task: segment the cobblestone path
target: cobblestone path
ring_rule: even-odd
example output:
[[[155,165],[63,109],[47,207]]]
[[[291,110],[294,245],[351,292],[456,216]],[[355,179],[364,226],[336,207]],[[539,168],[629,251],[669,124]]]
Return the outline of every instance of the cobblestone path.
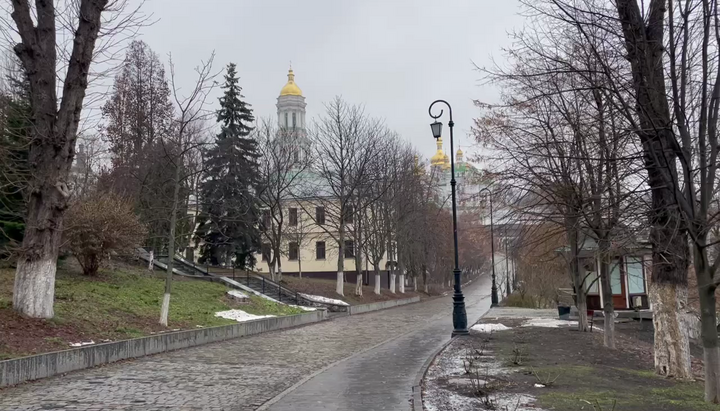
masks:
[[[372,390],[378,375],[386,375],[390,378],[399,373],[407,374],[407,364],[394,370],[392,362],[378,374],[376,359],[363,366],[362,359],[379,358],[374,352],[383,352],[381,359],[396,355],[407,356],[414,348],[399,342],[410,335],[427,335],[438,330],[443,331],[431,344],[409,357],[411,368],[419,369],[428,354],[426,348],[446,342],[451,329],[448,324],[452,308],[451,296],[420,303],[356,316],[344,317],[299,328],[274,332],[157,355],[72,373],[0,391],[0,410],[144,410],[254,410],[300,381],[327,366],[396,337],[401,337],[330,368],[288,394],[271,407],[280,410],[293,409],[304,410],[347,409],[370,410],[376,408],[336,406],[329,402],[310,405],[307,394],[313,394],[312,388],[319,378],[330,376],[336,380],[336,389],[349,390],[348,381],[338,379],[344,366],[355,369],[348,377],[356,376],[359,384],[363,382],[363,373],[376,373],[365,377],[365,390]],[[485,286],[474,285],[467,299],[468,305],[484,306],[482,295],[486,293]],[[296,408],[288,402],[295,395],[304,396],[305,405]],[[471,323],[481,315],[476,308],[468,309]],[[411,389],[408,385],[403,392],[392,393],[399,398]],[[396,380],[395,387],[407,383],[406,379]],[[415,378],[414,373],[402,377]]]

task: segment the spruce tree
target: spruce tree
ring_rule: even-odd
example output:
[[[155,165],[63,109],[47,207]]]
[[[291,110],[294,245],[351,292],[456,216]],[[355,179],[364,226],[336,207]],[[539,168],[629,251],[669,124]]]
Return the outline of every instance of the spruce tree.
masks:
[[[201,214],[199,219],[200,223],[196,234],[198,241],[202,240],[200,261],[213,264],[226,263],[233,258],[235,267],[245,268],[254,265],[254,254],[259,248],[260,237],[258,223],[257,185],[259,180],[257,142],[251,135],[254,118],[249,104],[243,101],[236,71],[236,64],[229,63],[225,77],[224,93],[220,100],[220,108],[217,113],[217,120],[220,125],[220,131],[217,135],[214,144],[205,154],[205,174],[200,189]]]
[[[5,257],[8,251],[7,247],[22,241],[25,226],[24,221],[26,210],[26,204],[25,199],[29,170],[28,160],[29,156],[31,121],[31,111],[29,89],[29,81],[23,69],[12,70],[5,76],[9,87],[0,93],[0,109],[2,120],[0,127],[0,258]]]

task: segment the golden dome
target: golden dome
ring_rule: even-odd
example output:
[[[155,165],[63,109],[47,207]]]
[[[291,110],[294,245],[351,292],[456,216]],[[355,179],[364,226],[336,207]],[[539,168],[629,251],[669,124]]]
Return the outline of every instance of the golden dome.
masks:
[[[442,169],[445,170],[449,170],[451,167],[451,165],[449,157],[447,155],[443,154],[444,157],[443,162]]]
[[[445,161],[446,156],[443,151],[442,146],[443,144],[442,137],[439,137],[436,142],[437,148],[436,154],[431,157],[431,165],[434,166],[438,166],[442,165]]]
[[[280,96],[292,95],[297,96],[302,96],[302,92],[300,88],[296,84],[294,80],[294,73],[292,69],[289,69],[288,74],[288,81],[286,85],[281,89]]]
[[[462,157],[464,155],[463,151],[459,148],[457,151],[456,157]]]

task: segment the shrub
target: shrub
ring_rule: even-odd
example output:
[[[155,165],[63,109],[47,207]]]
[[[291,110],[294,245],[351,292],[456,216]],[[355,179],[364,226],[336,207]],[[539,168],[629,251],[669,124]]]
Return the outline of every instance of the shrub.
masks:
[[[114,194],[108,193],[97,193],[81,199],[72,204],[65,217],[64,229],[65,245],[77,259],[85,275],[96,275],[103,261],[107,259],[113,252],[117,253],[130,252],[142,242],[146,234],[146,228],[139,221],[130,202]]]

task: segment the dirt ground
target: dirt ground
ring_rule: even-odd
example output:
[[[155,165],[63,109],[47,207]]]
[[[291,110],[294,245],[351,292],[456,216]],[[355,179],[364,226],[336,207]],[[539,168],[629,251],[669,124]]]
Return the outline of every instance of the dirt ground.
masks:
[[[603,348],[601,332],[583,333],[572,327],[549,328],[521,326],[525,320],[519,319],[484,320],[480,323],[500,323],[512,329],[487,333],[473,333],[468,337],[456,339],[432,364],[424,382],[424,397],[437,397],[426,402],[426,410],[433,411],[456,409],[491,409],[503,411],[547,410],[570,411],[584,410],[597,411],[667,411],[671,410],[686,411],[719,410],[720,407],[704,403],[702,382],[680,382],[656,376],[653,372],[652,345],[631,336],[633,323],[621,326],[617,335],[617,351]]]

